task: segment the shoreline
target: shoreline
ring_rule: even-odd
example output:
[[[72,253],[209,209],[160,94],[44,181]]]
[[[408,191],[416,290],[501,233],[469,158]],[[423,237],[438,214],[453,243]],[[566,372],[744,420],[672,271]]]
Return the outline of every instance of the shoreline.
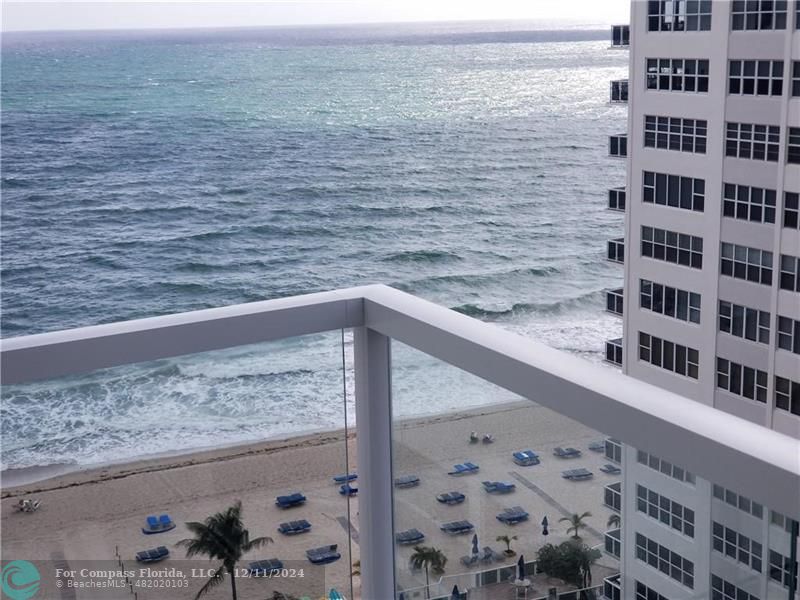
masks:
[[[141,474],[230,461],[249,456],[269,455],[289,449],[323,446],[344,440],[344,428],[310,431],[251,442],[237,443],[208,448],[201,448],[120,460],[108,463],[82,466],[71,463],[66,463],[6,469],[0,473],[0,498],[5,499],[124,478]],[[533,401],[520,400],[486,405],[470,409],[407,417],[397,421],[395,425],[403,428],[420,426],[445,421],[452,422],[492,413],[509,411],[531,404],[538,406]],[[346,438],[353,441],[356,437],[354,426]],[[32,479],[25,476],[35,471],[42,475]],[[9,471],[17,471],[10,478]]]

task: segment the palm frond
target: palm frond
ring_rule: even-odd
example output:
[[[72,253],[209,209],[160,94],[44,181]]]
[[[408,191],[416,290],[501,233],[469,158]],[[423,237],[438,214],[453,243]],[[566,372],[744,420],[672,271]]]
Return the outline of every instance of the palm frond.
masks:
[[[198,592],[195,597],[195,600],[197,600],[223,582],[225,577],[225,565],[223,564],[216,569],[214,573]]]

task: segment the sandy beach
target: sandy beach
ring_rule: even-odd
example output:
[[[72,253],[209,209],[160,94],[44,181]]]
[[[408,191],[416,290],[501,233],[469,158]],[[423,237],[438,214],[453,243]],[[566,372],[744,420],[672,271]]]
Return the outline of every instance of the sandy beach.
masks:
[[[189,535],[184,523],[203,519],[241,499],[244,509],[244,521],[252,536],[271,536],[275,542],[245,556],[240,567],[255,559],[280,558],[288,571],[280,579],[237,578],[241,598],[268,598],[275,591],[312,595],[334,587],[350,598],[349,572],[358,558],[358,498],[352,498],[349,505],[330,478],[346,471],[344,431],[308,435],[175,457],[158,458],[66,474],[38,482],[2,489],[2,552],[4,560],[57,561],[61,566],[102,565],[106,568],[122,563],[125,569],[136,569],[135,552],[166,545],[172,554],[153,568],[209,568],[217,565],[201,557],[186,562],[184,550],[174,544]],[[470,553],[472,535],[451,536],[438,529],[442,522],[466,519],[475,525],[481,547],[488,545],[500,552],[505,546],[494,538],[504,534],[519,536],[512,547],[531,561],[543,543],[567,540],[566,524],[557,521],[567,513],[592,511],[582,538],[591,546],[599,545],[610,511],[602,505],[603,487],[619,478],[598,471],[605,457],[588,449],[588,443],[602,439],[601,434],[530,402],[519,402],[401,422],[395,426],[395,475],[416,474],[422,482],[417,487],[396,490],[396,531],[417,528],[426,535],[425,544],[441,549],[448,558],[446,573],[449,586],[470,577],[452,578],[456,574],[482,570],[503,562],[467,568],[458,559]],[[187,577],[186,587],[171,590],[135,588],[136,598],[191,598],[206,580],[201,576]],[[59,590],[50,598],[133,598],[130,588]],[[413,547],[398,546],[399,583],[405,590],[424,585],[424,574],[410,573],[406,567]],[[336,543],[343,558],[325,567],[311,565],[304,555],[307,549]],[[147,515],[168,513],[179,526],[168,532],[148,536],[140,532]],[[494,516],[504,508],[519,505],[531,513],[531,520],[515,526],[502,525]],[[305,518],[313,524],[311,532],[287,538],[276,531],[280,522]],[[309,500],[304,506],[282,511],[275,504],[276,495],[301,490]],[[511,452],[531,448],[541,456],[541,464],[528,468],[513,464]],[[507,495],[489,495],[481,485],[483,480],[514,482],[517,490]],[[468,499],[458,506],[446,506],[434,500],[437,493],[454,490],[464,493]],[[455,477],[446,474],[454,464],[469,460],[481,466],[478,474]],[[573,483],[560,477],[563,470],[583,467],[594,472],[594,479]],[[24,495],[42,500],[42,507],[33,514],[18,513],[14,506]],[[551,455],[555,446],[572,446],[583,451],[579,459],[561,459]],[[492,444],[469,444],[469,432],[492,433],[497,440]],[[231,598],[227,582],[210,593],[207,598]],[[350,471],[355,471],[356,439],[349,436]],[[540,521],[546,515],[551,525],[549,537],[542,536]],[[604,556],[600,564],[614,567],[614,560]],[[352,539],[348,541],[348,513],[352,519]],[[598,565],[595,583],[607,570]]]

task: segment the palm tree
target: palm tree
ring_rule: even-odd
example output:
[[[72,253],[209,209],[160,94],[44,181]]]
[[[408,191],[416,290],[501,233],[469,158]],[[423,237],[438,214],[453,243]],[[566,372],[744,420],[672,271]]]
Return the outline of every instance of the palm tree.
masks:
[[[610,515],[607,521],[607,525],[608,529],[617,529],[621,527],[621,518],[619,514],[614,513]]]
[[[501,535],[496,537],[496,541],[505,543],[508,549],[504,552],[509,556],[513,556],[516,554],[511,548],[511,540],[517,540],[518,536],[514,535],[510,537],[507,535]]]
[[[414,551],[411,557],[411,564],[414,569],[419,569],[424,568],[426,576],[426,597],[430,599],[429,567],[437,574],[443,574],[447,559],[442,551],[433,547],[415,546]]]
[[[210,516],[203,522],[187,522],[186,527],[194,534],[194,538],[180,540],[176,545],[186,547],[186,557],[190,558],[197,555],[206,555],[210,559],[223,561],[220,566],[195,596],[196,600],[224,581],[225,572],[231,574],[232,599],[237,600],[235,569],[236,564],[246,552],[274,541],[268,537],[250,538],[248,530],[244,528],[241,516],[242,510],[241,501],[236,501],[234,505],[223,511]]]
[[[587,511],[579,515],[575,513],[570,516],[559,519],[559,522],[566,522],[570,523],[570,527],[567,528],[567,533],[574,531],[572,538],[576,540],[580,539],[580,530],[588,526],[583,522],[585,518],[592,516],[591,512]]]

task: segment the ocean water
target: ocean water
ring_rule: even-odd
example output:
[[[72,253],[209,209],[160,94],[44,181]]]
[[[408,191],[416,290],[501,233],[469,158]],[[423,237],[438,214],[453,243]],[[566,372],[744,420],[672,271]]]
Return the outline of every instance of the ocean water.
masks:
[[[625,128],[625,109],[607,105],[608,81],[627,76],[627,54],[608,49],[607,30],[542,29],[540,25],[487,23],[157,33],[6,35],[2,47],[2,289],[2,336],[7,337],[371,283],[385,283],[593,360],[600,360],[604,339],[619,336],[621,322],[603,312],[603,289],[621,284],[622,271],[604,260],[605,241],[622,234],[622,219],[605,210],[606,188],[624,184],[624,164],[607,157],[607,136]],[[81,465],[256,439],[297,431],[342,426],[341,350],[337,334],[112,370],[81,378],[4,389],[2,401],[2,468],[72,462]],[[503,396],[417,355],[400,351],[396,372],[401,414],[422,414],[498,401]]]

